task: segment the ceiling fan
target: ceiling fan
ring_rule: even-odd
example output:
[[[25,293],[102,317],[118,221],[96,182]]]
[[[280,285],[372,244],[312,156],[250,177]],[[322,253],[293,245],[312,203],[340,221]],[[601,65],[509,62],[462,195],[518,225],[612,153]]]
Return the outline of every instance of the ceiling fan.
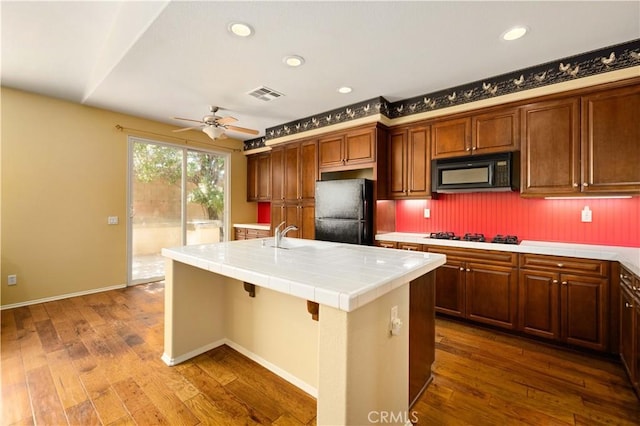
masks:
[[[175,119],[200,123],[201,125],[173,130],[173,132],[180,132],[189,130],[200,129],[213,140],[227,138],[224,130],[229,130],[253,135],[257,135],[260,133],[256,130],[230,125],[230,124],[239,120],[231,116],[223,117],[216,114],[220,108],[216,106],[210,106],[210,110],[211,114],[203,117],[202,120],[198,120],[176,117],[172,117]]]

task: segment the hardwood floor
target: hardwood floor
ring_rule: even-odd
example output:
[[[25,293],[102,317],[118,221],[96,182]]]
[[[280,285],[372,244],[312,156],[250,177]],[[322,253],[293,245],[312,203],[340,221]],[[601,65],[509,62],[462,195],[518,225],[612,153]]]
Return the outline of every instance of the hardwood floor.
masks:
[[[226,346],[221,347],[174,367],[167,367],[160,359],[163,347],[163,284],[155,283],[136,287],[1,311],[2,425],[24,424],[55,425],[186,424],[265,424],[288,425],[315,424],[315,399]],[[415,406],[412,418],[425,425],[485,425],[508,424],[558,425],[640,424],[640,404],[633,393],[620,364],[556,348],[524,339],[438,319],[436,334],[436,357],[433,382]]]

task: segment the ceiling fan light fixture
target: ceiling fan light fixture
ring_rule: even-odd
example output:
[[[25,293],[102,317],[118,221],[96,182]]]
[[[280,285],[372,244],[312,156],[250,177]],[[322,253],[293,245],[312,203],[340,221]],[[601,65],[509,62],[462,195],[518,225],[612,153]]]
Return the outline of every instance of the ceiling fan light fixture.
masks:
[[[239,22],[233,22],[228,25],[228,30],[233,34],[239,37],[247,37],[253,34],[253,30],[252,27],[245,23]]]
[[[283,62],[288,66],[293,68],[298,67],[304,64],[305,61],[304,58],[298,55],[290,55],[283,58]]]
[[[224,134],[224,129],[220,127],[217,127],[212,125],[208,125],[203,128],[202,131],[206,134],[213,140],[217,139],[218,138],[223,134]]]

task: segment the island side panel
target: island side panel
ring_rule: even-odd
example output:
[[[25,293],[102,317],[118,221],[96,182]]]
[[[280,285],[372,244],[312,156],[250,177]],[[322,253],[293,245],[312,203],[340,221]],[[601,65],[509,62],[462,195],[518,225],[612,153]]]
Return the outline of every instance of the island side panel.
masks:
[[[409,400],[412,407],[432,379],[431,367],[435,359],[435,270],[414,280],[410,284],[410,309],[409,332]]]
[[[225,295],[226,283],[232,279],[202,269],[184,264],[180,262],[167,259],[165,274],[165,294],[164,353],[162,357],[163,361],[169,365],[174,365],[205,352],[222,344],[226,336],[225,323]]]
[[[313,396],[317,396],[318,356],[318,321],[313,320],[306,307],[306,300],[260,287],[255,287],[255,297],[250,297],[244,289],[241,280],[228,284],[226,297],[227,315],[227,337],[230,341],[229,345],[253,359]]]
[[[348,313],[320,304],[319,339],[319,377],[317,425],[369,424],[379,421],[382,412],[404,417],[408,417],[409,330],[409,282],[362,307]],[[398,306],[398,315],[404,324],[398,336],[390,336],[390,313],[393,306]]]

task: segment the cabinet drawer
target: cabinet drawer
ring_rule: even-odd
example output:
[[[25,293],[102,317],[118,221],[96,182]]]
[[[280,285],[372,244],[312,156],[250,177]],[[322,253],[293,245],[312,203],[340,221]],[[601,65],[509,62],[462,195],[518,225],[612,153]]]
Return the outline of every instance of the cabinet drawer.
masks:
[[[608,261],[575,258],[532,254],[520,254],[520,267],[528,269],[577,273],[604,277],[608,276]]]
[[[620,273],[619,278],[621,286],[626,288],[636,299],[640,300],[640,279],[636,276],[624,266],[620,265]]]
[[[246,231],[246,237],[247,239],[251,239],[264,238],[269,236],[269,231],[249,228]]]
[[[380,240],[376,242],[376,244],[377,246],[385,248],[393,248],[393,249],[397,248],[397,244],[396,242],[388,241],[380,241]]]
[[[498,251],[473,249],[453,248],[437,246],[427,246],[427,251],[435,253],[445,254],[447,259],[468,261],[471,262],[490,262],[494,264],[500,264],[506,266],[517,266],[517,253]]]
[[[423,251],[423,246],[422,244],[401,242],[403,243],[397,243],[397,248],[399,249],[411,251]]]

